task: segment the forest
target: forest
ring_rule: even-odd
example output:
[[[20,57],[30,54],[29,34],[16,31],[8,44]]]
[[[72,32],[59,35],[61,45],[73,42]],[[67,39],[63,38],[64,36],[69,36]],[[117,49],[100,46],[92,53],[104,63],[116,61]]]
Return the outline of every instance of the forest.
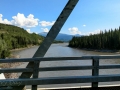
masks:
[[[42,42],[44,38],[41,36],[37,34],[33,33],[29,33],[24,29],[16,26],[5,24],[0,23],[0,58],[4,58],[10,55],[10,50],[18,48],[22,48],[27,47],[31,45],[38,45],[42,43],[40,42]]]
[[[69,46],[72,47],[83,49],[83,48],[86,49],[92,49],[107,50],[120,50],[120,27],[118,28],[106,30],[102,31],[101,30],[99,34],[91,34],[88,36],[74,37],[72,39],[69,43]]]

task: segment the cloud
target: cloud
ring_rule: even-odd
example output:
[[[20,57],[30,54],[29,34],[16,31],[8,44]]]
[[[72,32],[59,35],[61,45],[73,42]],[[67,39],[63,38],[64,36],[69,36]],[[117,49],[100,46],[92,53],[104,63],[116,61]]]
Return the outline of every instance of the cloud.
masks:
[[[29,14],[26,18],[24,15],[25,14],[18,13],[17,16],[13,16],[12,18],[14,19],[10,22],[12,22],[12,24],[22,27],[34,27],[38,25],[38,23],[39,19],[33,17],[35,16],[33,14]]]
[[[37,32],[34,33],[39,34]]]
[[[31,32],[31,30],[30,29],[26,29],[26,30],[28,33],[32,33],[39,34],[36,32]]]
[[[0,16],[0,23],[9,24],[16,25],[22,27],[34,27],[38,25],[38,23],[39,19],[35,18],[34,19],[34,15],[30,14],[26,17],[25,18],[24,14],[18,13],[17,15],[12,17],[14,19],[10,21],[6,19],[2,19],[3,15],[1,13]]]
[[[50,22],[48,21],[42,21],[41,20],[40,25],[44,27],[49,26],[50,26],[54,25],[55,21]]]
[[[77,27],[73,27],[68,29],[69,30],[71,34],[75,35],[76,34],[81,34],[81,33]]]
[[[83,25],[83,27],[86,27],[86,25]]]
[[[0,14],[0,22],[2,20],[2,16],[4,15]]]
[[[98,34],[99,34],[101,30],[99,29],[95,30],[93,32],[83,33],[81,34],[83,35],[90,35],[93,34],[91,35]]]
[[[92,32],[89,32],[88,35],[93,34],[99,34],[101,30],[99,29],[96,30]]]
[[[49,29],[47,28],[40,28],[45,32],[49,32]]]
[[[27,29],[25,30],[29,33],[33,33],[29,30],[31,29]]]
[[[0,23],[9,24],[11,24],[11,22],[6,19],[1,18],[4,16],[1,14],[0,15]]]

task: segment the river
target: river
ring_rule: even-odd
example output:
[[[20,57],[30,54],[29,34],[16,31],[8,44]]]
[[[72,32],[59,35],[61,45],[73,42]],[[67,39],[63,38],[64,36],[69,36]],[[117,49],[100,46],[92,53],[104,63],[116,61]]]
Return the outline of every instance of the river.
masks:
[[[106,55],[118,55],[117,53],[113,53],[101,52],[90,51],[80,50],[81,49],[67,47],[68,44],[66,43],[62,43],[64,44],[52,44],[51,46],[45,55],[45,57],[76,57],[85,56]],[[71,71],[58,71],[54,72],[54,71],[45,72],[41,72],[39,73],[39,77],[48,77],[69,76],[82,76],[91,75],[92,73],[92,71],[90,70],[73,70]],[[92,65],[92,64],[91,60],[74,61],[70,61],[68,60],[66,61],[56,61],[46,62],[42,62],[40,63],[40,67],[44,67],[59,66],[70,66],[87,65]],[[13,54],[21,56],[19,57],[21,58],[31,58],[33,56],[35,52],[38,48],[38,46],[34,46],[34,47],[27,49],[16,51],[12,52]],[[102,70],[102,68],[99,72],[100,75],[113,74],[119,74],[120,72],[120,70],[118,69],[112,69]],[[100,65],[107,64],[120,64],[120,60],[116,59],[118,60],[100,60]],[[62,88],[63,87],[68,86],[66,87],[75,86],[90,85],[92,84],[89,83],[85,84],[68,84],[62,85]],[[39,87],[61,87],[61,86],[61,85],[46,85],[42,86]],[[101,83],[102,82],[98,83],[101,85],[106,84],[119,84],[119,82],[109,83],[110,82],[105,83],[107,82]],[[17,67],[20,67],[21,68],[26,66],[27,65],[26,63],[24,64]]]

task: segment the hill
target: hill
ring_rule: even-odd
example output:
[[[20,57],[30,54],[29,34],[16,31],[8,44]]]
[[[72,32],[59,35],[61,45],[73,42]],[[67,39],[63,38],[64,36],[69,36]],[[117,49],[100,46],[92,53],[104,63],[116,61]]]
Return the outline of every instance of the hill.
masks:
[[[6,58],[4,57],[9,56],[10,52],[8,51],[13,49],[26,47],[30,45],[35,45],[40,44],[43,40],[44,38],[41,36],[37,34],[33,33],[31,34],[27,32],[27,31],[22,28],[16,26],[5,24],[1,24],[0,22],[0,58]]]
[[[75,36],[81,36],[77,34],[78,35],[71,35],[60,33],[59,33],[55,40],[61,41],[68,42]],[[43,33],[39,33],[39,35],[46,37],[47,33],[45,32],[41,32]]]

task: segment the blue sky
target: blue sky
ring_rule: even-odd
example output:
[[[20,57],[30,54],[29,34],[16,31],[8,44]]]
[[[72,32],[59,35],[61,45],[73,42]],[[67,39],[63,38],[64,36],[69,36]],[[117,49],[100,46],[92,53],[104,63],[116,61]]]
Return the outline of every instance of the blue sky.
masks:
[[[34,32],[38,33],[43,32],[48,32],[54,23],[64,7],[68,1],[69,0],[1,0],[0,5],[0,23],[5,23],[15,25],[21,27],[25,29],[29,32]],[[97,33],[101,30],[104,31],[105,29],[118,28],[120,25],[120,0],[79,0],[78,4],[77,5],[72,13],[62,28],[60,33],[71,34],[78,34],[87,35],[91,33]]]

